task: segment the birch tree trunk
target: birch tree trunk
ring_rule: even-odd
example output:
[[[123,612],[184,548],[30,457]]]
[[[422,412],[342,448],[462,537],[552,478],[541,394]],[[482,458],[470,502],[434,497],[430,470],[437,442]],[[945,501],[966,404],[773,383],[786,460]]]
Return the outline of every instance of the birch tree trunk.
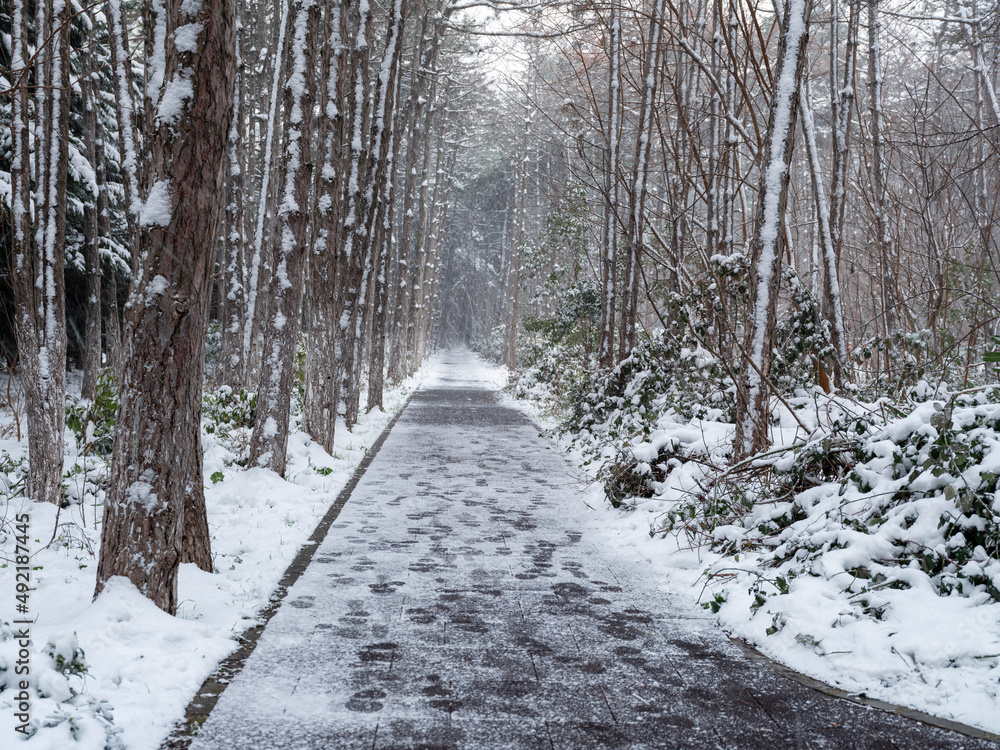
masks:
[[[753,243],[751,247],[749,318],[745,332],[744,354],[740,380],[737,390],[736,432],[734,439],[734,459],[741,459],[766,448],[770,440],[769,380],[773,356],[781,262],[785,238],[784,230],[790,163],[794,148],[794,138],[801,77],[804,64],[812,0],[789,0],[783,14],[766,141],[764,145]]]
[[[153,185],[140,217],[143,242],[138,275],[134,278],[126,313],[122,378],[95,596],[113,576],[125,576],[161,609],[174,614],[177,604],[177,572],[180,562],[189,561],[208,571],[212,568],[205,506],[200,425],[205,333],[212,279],[212,260],[220,217],[224,209],[224,172],[235,72],[235,17],[232,0],[204,0],[199,4],[168,0],[160,6],[161,22],[181,33],[167,34],[162,55],[162,82],[151,101],[156,132],[148,135],[158,145],[150,166]]]
[[[269,290],[270,318],[265,329],[263,359],[258,388],[257,411],[250,447],[250,463],[270,469],[283,476],[285,469],[291,398],[294,385],[294,361],[304,284],[303,274],[307,249],[309,225],[310,189],[313,178],[313,159],[312,142],[316,81],[315,72],[320,9],[315,0],[290,0],[286,23],[293,34],[291,45],[286,47],[283,63],[284,73],[283,155],[280,173],[283,195],[278,212],[278,235]]]

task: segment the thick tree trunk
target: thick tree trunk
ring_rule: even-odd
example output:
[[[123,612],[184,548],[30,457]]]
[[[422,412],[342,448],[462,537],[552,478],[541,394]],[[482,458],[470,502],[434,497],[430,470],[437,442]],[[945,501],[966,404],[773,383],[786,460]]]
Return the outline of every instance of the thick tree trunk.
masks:
[[[284,476],[292,390],[294,386],[294,361],[304,284],[303,273],[305,265],[310,219],[308,211],[313,172],[312,134],[316,84],[315,68],[320,9],[315,0],[291,0],[287,21],[293,42],[286,48],[284,80],[283,156],[281,174],[284,191],[279,210],[278,242],[275,251],[269,295],[272,316],[265,330],[264,363],[260,373],[256,418],[250,446],[250,462]]]
[[[205,331],[218,226],[224,207],[224,170],[235,73],[235,17],[232,0],[204,0],[187,13],[190,2],[168,0],[160,9],[169,28],[198,28],[194,39],[170,35],[165,39],[163,95],[156,92],[154,119],[158,130],[150,136],[159,146],[150,166],[153,185],[140,219],[144,245],[138,274],[134,279],[126,314],[122,381],[96,588],[98,595],[112,576],[126,576],[161,609],[174,614],[177,604],[177,569],[187,559],[206,570],[212,570],[204,496],[200,426]],[[190,86],[188,97],[170,95]]]
[[[339,279],[341,228],[345,171],[344,150],[346,119],[341,104],[345,101],[348,27],[350,3],[331,0],[324,7],[325,25],[331,37],[322,47],[320,105],[317,131],[318,141],[324,147],[323,168],[317,175],[316,193],[317,219],[316,242],[309,260],[306,377],[304,407],[304,428],[327,452],[333,452],[339,401],[341,360],[337,350],[339,339]]]

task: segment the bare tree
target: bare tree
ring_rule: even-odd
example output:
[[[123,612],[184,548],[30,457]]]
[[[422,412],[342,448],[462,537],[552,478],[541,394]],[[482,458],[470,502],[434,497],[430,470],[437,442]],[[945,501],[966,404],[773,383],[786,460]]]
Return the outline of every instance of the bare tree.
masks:
[[[800,82],[804,63],[812,0],[788,0],[782,20],[767,135],[764,149],[751,259],[749,319],[746,329],[741,379],[737,389],[736,433],[734,440],[734,455],[740,459],[769,445],[770,408],[770,375],[773,356],[781,262],[785,244],[784,231],[790,164],[793,151]]]

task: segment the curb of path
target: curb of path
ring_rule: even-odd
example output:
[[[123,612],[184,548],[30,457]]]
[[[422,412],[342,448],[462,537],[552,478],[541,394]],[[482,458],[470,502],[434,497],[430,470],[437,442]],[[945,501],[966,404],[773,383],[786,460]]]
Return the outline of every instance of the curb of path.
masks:
[[[1000,743],[1000,735],[969,725],[932,715],[918,710],[872,698],[862,694],[848,692],[795,671],[763,654],[745,641],[731,637],[730,641],[751,661],[765,666],[781,676],[824,694],[854,703],[909,718],[928,725],[966,735],[978,739]]]
[[[269,604],[258,614],[256,622],[238,637],[240,645],[234,652],[220,662],[216,669],[204,682],[188,705],[184,716],[161,744],[160,750],[187,750],[230,682],[240,673],[270,620],[279,609],[288,592],[309,565],[316,551],[390,433],[412,399],[412,392],[380,434],[314,530],[287,568],[269,600]]]

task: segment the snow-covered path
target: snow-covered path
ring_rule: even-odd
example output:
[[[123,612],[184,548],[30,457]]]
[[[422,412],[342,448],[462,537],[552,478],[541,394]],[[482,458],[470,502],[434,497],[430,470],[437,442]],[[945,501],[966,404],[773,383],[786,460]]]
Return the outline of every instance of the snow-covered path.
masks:
[[[200,750],[451,748],[579,750],[585,748],[986,748],[994,745],[822,695],[748,661],[701,611],[668,596],[604,538],[579,522],[582,484],[570,465],[520,412],[504,406],[470,353],[454,352],[442,357],[401,417],[306,570],[270,622],[244,670],[227,689],[191,747]]]

